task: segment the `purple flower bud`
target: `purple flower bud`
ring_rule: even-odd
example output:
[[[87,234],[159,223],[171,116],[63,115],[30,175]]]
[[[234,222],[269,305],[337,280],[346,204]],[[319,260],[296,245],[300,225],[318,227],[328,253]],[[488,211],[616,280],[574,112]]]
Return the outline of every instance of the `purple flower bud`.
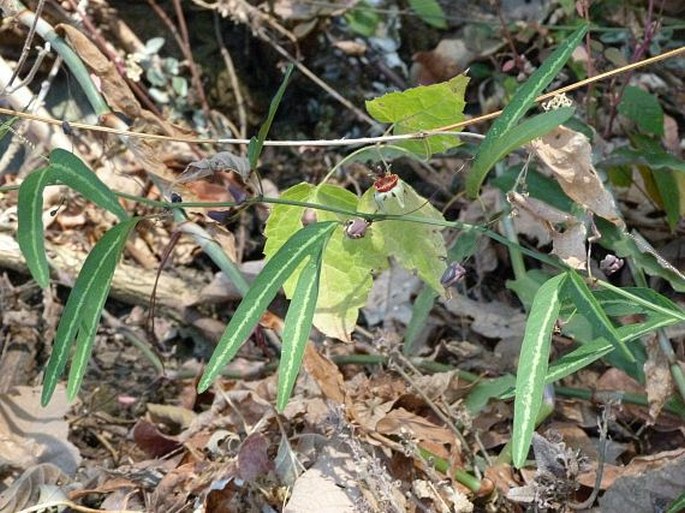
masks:
[[[453,262],[448,265],[441,278],[440,282],[445,288],[449,288],[459,282],[466,274],[466,270],[459,262]]]
[[[607,275],[613,274],[622,268],[624,264],[624,259],[619,258],[612,254],[607,254],[601,261],[599,266],[602,271]]]
[[[366,232],[371,223],[367,220],[362,218],[353,218],[355,219],[350,219],[346,222],[345,231],[345,235],[351,239],[358,239],[363,238],[366,234]]]

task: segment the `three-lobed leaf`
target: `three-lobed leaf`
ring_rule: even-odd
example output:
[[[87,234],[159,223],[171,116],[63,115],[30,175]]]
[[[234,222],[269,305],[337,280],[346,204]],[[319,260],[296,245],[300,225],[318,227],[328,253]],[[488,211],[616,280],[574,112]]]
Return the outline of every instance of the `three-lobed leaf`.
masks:
[[[588,25],[583,25],[570,35],[544,62],[518,90],[510,102],[499,117],[494,121],[484,140],[479,147],[472,167],[467,176],[466,183],[466,190],[468,195],[473,198],[477,196],[483,180],[494,163],[491,158],[491,154],[497,149],[500,139],[510,132],[533,104],[536,98],[558,73],[588,30]]]
[[[333,233],[323,254],[318,301],[313,321],[315,327],[328,336],[349,341],[349,335],[356,325],[360,308],[364,306],[373,283],[373,274],[381,271],[388,266],[387,256],[378,250],[376,242],[376,225],[372,225],[364,238],[352,240],[344,235],[342,225],[349,217],[325,211],[316,211],[318,221],[337,221],[341,224]],[[267,239],[264,252],[269,260],[302,225],[305,208],[291,205],[275,205],[269,217],[265,231]],[[281,197],[293,201],[319,203],[355,212],[359,200],[356,195],[340,187],[324,184],[317,187],[302,182],[285,191]],[[300,272],[298,268],[284,284],[286,297],[293,299]]]
[[[424,86],[420,86],[403,91],[390,93],[366,102],[367,111],[377,121],[394,124],[393,134],[402,134],[426,131],[457,123],[464,120],[463,110],[465,105],[464,95],[469,79],[466,75],[459,75],[445,82]],[[444,135],[433,135],[422,140],[396,142],[397,146],[403,147],[420,156],[427,158],[436,153],[445,151],[461,144],[458,135]]]
[[[257,324],[285,281],[306,258],[319,254],[338,223],[329,221],[313,223],[301,229],[290,238],[267,263],[262,271],[257,277],[239,305],[224,332],[198,384],[199,392],[205,391],[218,376],[223,368],[235,355]]]
[[[514,415],[512,456],[515,467],[520,468],[525,462],[534,432],[536,419],[542,403],[552,335],[560,309],[560,292],[568,276],[564,273],[549,279],[541,286],[535,296],[526,325],[517,371],[516,386],[516,396],[514,406]]]

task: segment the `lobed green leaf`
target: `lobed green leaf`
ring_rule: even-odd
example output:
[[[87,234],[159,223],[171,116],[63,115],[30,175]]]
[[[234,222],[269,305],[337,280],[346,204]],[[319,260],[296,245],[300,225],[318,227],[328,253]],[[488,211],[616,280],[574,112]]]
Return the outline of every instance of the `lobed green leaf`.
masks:
[[[656,96],[636,86],[627,86],[624,90],[621,100],[618,106],[618,112],[629,119],[636,123],[639,128],[642,132],[661,136],[664,132],[664,112]]]
[[[551,338],[560,309],[559,295],[568,275],[564,273],[547,280],[539,289],[534,299],[526,325],[517,371],[514,411],[512,458],[516,468],[521,468],[525,462],[532,439],[537,416],[542,403],[550,349]]]
[[[77,345],[70,372],[68,391],[69,398],[73,399],[76,395],[86,368],[88,358],[90,354],[101,312],[109,292],[114,271],[130,232],[138,222],[139,218],[132,218],[115,226],[106,232],[88,255],[78,276],[66,304],[56,333],[52,352],[45,371],[41,401],[43,405],[48,403],[65,368],[75,340]]]
[[[464,93],[469,80],[466,75],[459,75],[445,82],[424,86],[420,86],[403,91],[390,93],[366,102],[367,111],[377,121],[394,124],[393,134],[402,134],[426,131],[457,123],[464,120],[463,110],[465,105]],[[443,135],[433,135],[422,140],[397,142],[395,146],[403,147],[415,154],[427,158],[434,154],[455,147],[461,143],[458,136],[447,134]]]
[[[494,163],[489,157],[498,144],[498,140],[508,134],[533,104],[535,99],[559,72],[588,29],[588,25],[583,25],[570,35],[544,62],[519,89],[502,113],[494,122],[478,149],[475,160],[466,180],[466,190],[468,195],[473,198],[477,196],[481,185],[488,171]]]
[[[301,229],[288,240],[267,263],[256,279],[236,310],[225,330],[198,384],[198,391],[202,392],[208,389],[224,367],[234,356],[255,327],[285,281],[306,258],[318,253],[338,223],[332,221],[311,224]]]

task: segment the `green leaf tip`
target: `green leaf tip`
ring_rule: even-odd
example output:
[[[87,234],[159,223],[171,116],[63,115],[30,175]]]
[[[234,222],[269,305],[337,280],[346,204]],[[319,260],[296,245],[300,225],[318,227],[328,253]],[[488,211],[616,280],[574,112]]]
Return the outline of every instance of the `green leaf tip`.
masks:
[[[306,258],[318,255],[334,229],[339,223],[335,221],[326,221],[308,225],[298,231],[269,259],[234,313],[209,361],[197,387],[200,393],[206,391],[212,383],[219,375],[224,366],[232,359],[255,327],[285,281]]]
[[[530,108],[536,99],[544,89],[556,76],[587,32],[589,26],[585,24],[577,29],[566,39],[557,48],[518,90],[510,102],[505,108],[502,113],[493,123],[484,140],[479,147],[473,164],[466,178],[466,191],[468,196],[472,198],[477,197],[481,186],[489,170],[496,161],[492,159],[492,154],[497,152],[499,140],[507,135],[515,128],[516,124]]]

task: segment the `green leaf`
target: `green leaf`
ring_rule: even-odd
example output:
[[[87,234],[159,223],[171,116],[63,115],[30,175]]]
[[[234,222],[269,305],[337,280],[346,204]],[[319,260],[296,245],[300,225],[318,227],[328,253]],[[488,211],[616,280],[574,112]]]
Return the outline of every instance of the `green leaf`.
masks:
[[[666,214],[667,221],[672,232],[676,230],[677,225],[680,218],[680,192],[675,171],[671,170],[651,170],[651,174],[657,187],[663,208]]]
[[[446,29],[447,25],[445,14],[439,3],[435,0],[409,0],[409,4],[412,10],[426,23],[437,28]]]
[[[398,134],[412,133],[430,130],[464,121],[463,109],[465,104],[464,95],[469,78],[464,75],[459,75],[446,82],[425,86],[421,86],[399,92],[393,92],[366,102],[366,108],[370,115],[379,122],[394,124],[393,133]],[[459,136],[452,135],[434,135],[422,140],[397,142],[396,146],[403,147],[418,155],[427,158],[436,153],[445,151],[460,144]]]
[[[465,406],[469,413],[475,417],[487,404],[491,398],[499,398],[507,391],[514,388],[516,381],[515,375],[507,374],[496,378],[486,379],[478,382],[470,392],[465,400]]]
[[[490,158],[490,154],[497,145],[497,141],[513,129],[517,123],[534,103],[535,99],[559,72],[587,31],[588,25],[582,25],[560,45],[519,89],[501,115],[496,119],[479,148],[475,160],[466,180],[466,188],[468,196],[475,198],[487,173],[494,162]]]
[[[12,126],[18,119],[19,118],[15,116],[4,120],[0,126],[0,140],[10,131]]]
[[[96,175],[92,170],[73,154],[63,149],[57,148],[50,153],[50,184],[60,182],[79,192],[88,200],[116,215],[121,222],[129,219],[129,215],[120,204],[116,195]]]
[[[672,169],[681,173],[685,172],[685,161],[660,148],[652,146],[645,148],[642,144],[639,148],[622,147],[614,151],[609,158],[601,162],[601,166],[605,168],[613,166],[641,164],[646,165],[653,169]]]
[[[353,240],[344,236],[342,224],[335,230],[326,247],[323,257],[318,301],[313,323],[320,331],[330,337],[346,340],[356,325],[359,309],[364,306],[373,283],[372,275],[388,267],[387,255],[380,252],[376,243],[376,225],[371,225],[365,238]],[[267,239],[264,251],[269,260],[302,225],[301,221],[305,208],[287,205],[275,205],[267,221],[265,232]],[[340,187],[325,184],[317,187],[302,182],[282,193],[282,198],[297,201],[319,203],[355,212],[359,200],[356,195]],[[343,224],[349,217],[319,210],[316,214],[318,221],[335,221]],[[283,286],[287,297],[293,298],[300,270],[296,270]]]
[[[323,244],[330,236],[337,223],[330,221],[311,224],[298,231],[272,257],[258,276],[236,310],[224,332],[198,384],[198,392],[206,391],[226,364],[232,359],[255,327],[285,281],[305,259],[320,252]]]
[[[384,220],[375,222],[372,227],[372,242],[381,254],[395,258],[404,268],[411,272],[416,272],[420,278],[436,292],[440,294],[445,292],[440,280],[446,268],[446,246],[441,232],[443,227],[418,222],[399,220]],[[403,205],[396,202],[386,202],[385,209],[387,214],[404,216],[419,219],[444,221],[442,214],[405,182],[401,182],[404,189]],[[360,201],[359,211],[373,213],[377,208],[374,198],[374,192],[372,188],[365,192]]]
[[[545,380],[545,384],[552,383],[561,379],[588,366],[597,360],[603,357],[614,350],[615,346],[603,338],[598,338],[590,342],[585,343],[573,351],[563,356],[550,365]]]
[[[42,289],[49,285],[50,271],[45,249],[42,215],[43,211],[43,190],[49,181],[50,168],[48,167],[29,174],[20,186],[18,197],[18,217],[17,240],[30,272],[32,276]]]
[[[583,279],[574,270],[567,273],[568,279],[565,284],[565,292],[576,307],[579,314],[586,318],[591,324],[595,336],[604,338],[620,350],[630,362],[635,362],[635,358],[624,343],[620,338],[615,327],[602,308],[599,302],[592,293]]]
[[[537,415],[542,403],[550,349],[551,338],[560,309],[559,294],[567,278],[567,274],[561,274],[550,279],[541,286],[536,295],[527,321],[517,370],[516,393],[514,412],[512,459],[516,468],[521,468],[525,462],[532,439]]]
[[[427,324],[430,313],[439,295],[431,288],[424,285],[421,291],[416,298],[413,305],[411,318],[405,332],[402,351],[405,356],[413,356],[417,350],[414,345],[418,336]]]
[[[48,403],[64,370],[75,339],[77,343],[76,354],[71,366],[68,390],[69,399],[73,399],[76,395],[87,365],[100,315],[111,286],[114,270],[123,250],[126,240],[139,219],[133,218],[117,225],[104,234],[87,257],[67,301],[56,333],[52,352],[46,368],[41,401],[43,405]]]
[[[351,30],[363,36],[368,37],[373,36],[380,21],[380,17],[374,8],[365,1],[360,1],[354,5],[354,7],[346,12],[344,16]]]
[[[470,174],[481,172],[480,170],[488,171],[494,164],[512,151],[535,139],[544,135],[557,126],[570,119],[576,109],[569,107],[565,107],[540,114],[524,121],[513,130],[507,132],[492,143],[484,156],[479,158],[481,153],[480,146]],[[486,143],[484,141],[481,146]]]
[[[683,492],[671,503],[665,513],[682,513],[685,509],[685,492]]]
[[[297,285],[284,322],[281,357],[278,370],[277,411],[283,412],[291,395],[301,364],[311,328],[319,290],[319,284],[323,247],[317,254],[313,254],[307,258],[299,277]]]
[[[676,320],[682,320],[677,316],[682,316],[682,309],[676,305],[673,301],[651,289],[640,287],[620,287],[620,294],[612,290],[598,290],[593,292],[595,296],[609,316],[622,317],[633,315],[648,315],[656,313],[667,316],[672,317]]]
[[[261,126],[256,138],[252,137],[248,146],[248,157],[251,169],[255,169],[262,151],[264,142],[267,136],[278,108],[283,97],[294,68],[294,64],[289,64],[282,82],[276,94],[271,101],[266,121]]]
[[[663,125],[664,119],[664,114],[660,104],[656,96],[645,91],[639,87],[631,86],[627,86],[624,91],[620,102],[618,108],[619,113],[636,123],[639,128],[642,132],[662,136],[664,129]]]

